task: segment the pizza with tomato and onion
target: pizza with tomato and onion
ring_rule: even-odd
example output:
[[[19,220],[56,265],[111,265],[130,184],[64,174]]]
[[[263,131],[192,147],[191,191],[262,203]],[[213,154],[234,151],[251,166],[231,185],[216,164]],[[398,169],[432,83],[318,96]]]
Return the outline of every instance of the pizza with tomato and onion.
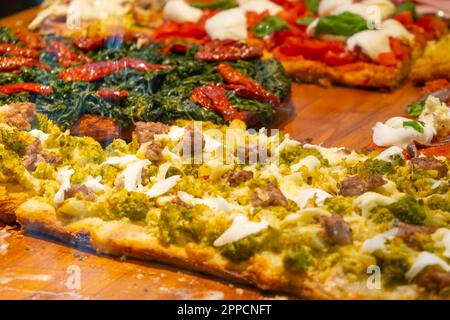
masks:
[[[301,81],[325,84],[338,83],[352,86],[390,89],[398,85],[407,75],[414,60],[421,52],[427,41],[437,39],[447,32],[445,21],[433,16],[419,16],[413,4],[407,3],[396,7],[390,0],[365,0],[357,2],[349,0],[297,1],[274,0],[206,1],[199,3],[174,0],[166,3],[163,9],[164,23],[156,29],[153,36],[155,40],[170,42],[193,42],[202,44],[212,41],[237,40],[264,47],[266,57],[274,57],[281,61],[291,76]]]

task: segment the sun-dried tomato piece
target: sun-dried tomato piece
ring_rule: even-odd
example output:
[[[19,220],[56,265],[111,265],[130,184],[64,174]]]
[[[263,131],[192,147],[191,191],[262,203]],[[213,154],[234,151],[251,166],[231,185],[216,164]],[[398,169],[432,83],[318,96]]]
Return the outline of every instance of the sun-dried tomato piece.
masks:
[[[120,59],[119,62],[121,69],[130,68],[139,71],[144,72],[148,72],[161,69],[170,69],[173,67],[166,65],[159,65],[153,64],[143,60],[136,58],[127,57]]]
[[[20,56],[17,56],[13,57],[0,57],[0,71],[9,71],[18,70],[22,67],[30,67],[35,66],[46,69],[49,69],[49,67],[43,63],[38,60],[30,58],[28,58]]]
[[[29,48],[34,49],[41,49],[45,46],[45,42],[44,40],[38,33],[32,32],[28,30],[24,27],[19,27],[14,30],[14,32],[15,36]]]
[[[127,97],[129,93],[128,92],[128,91],[113,88],[111,89],[101,89],[97,91],[97,94],[102,98],[106,100],[116,101],[120,101]]]
[[[14,56],[21,56],[29,58],[38,58],[39,56],[39,51],[32,49],[24,48],[14,44],[5,43],[1,43],[3,44],[0,44],[0,54],[6,54]]]
[[[38,83],[14,83],[12,84],[8,84],[0,85],[0,93],[9,95],[21,92],[27,92],[40,94],[45,95],[53,93],[53,91],[51,87]]]
[[[259,46],[249,45],[245,43],[233,40],[215,40],[206,43],[200,46],[195,56],[197,59],[205,61],[228,61],[244,59],[250,59],[254,58],[261,57],[263,53],[263,49]]]
[[[107,40],[103,37],[93,37],[82,36],[78,37],[73,37],[72,40],[72,44],[77,48],[85,52],[92,51],[96,51],[103,47],[106,41]]]
[[[214,111],[218,113],[223,117],[225,121],[230,121],[236,119],[247,121],[247,114],[244,112],[239,112],[233,107],[229,101],[225,91],[223,87],[212,84],[209,84],[197,87],[193,91],[191,95],[191,100],[197,103],[203,107]]]
[[[235,91],[237,94],[247,98],[255,99],[264,102],[269,103],[277,108],[281,103],[277,96],[267,91],[262,85],[258,83],[254,80],[246,76],[231,66],[227,64],[220,64],[216,67],[218,71],[228,85],[223,86],[227,89]]]
[[[69,68],[59,74],[59,78],[68,81],[95,81],[124,69],[129,68],[137,70],[137,71],[146,72],[162,69],[169,69],[173,67],[166,65],[158,65],[152,64],[140,59],[134,58],[123,58],[117,61],[102,61]]]
[[[93,61],[88,57],[83,55],[79,55],[74,52],[67,46],[63,42],[53,41],[44,49],[54,54],[55,54],[59,62],[62,66],[67,67],[74,64],[81,63],[89,63]]]
[[[79,136],[88,136],[100,142],[108,141],[119,137],[119,127],[117,123],[112,119],[107,117],[91,114],[84,114],[72,129],[73,134]]]

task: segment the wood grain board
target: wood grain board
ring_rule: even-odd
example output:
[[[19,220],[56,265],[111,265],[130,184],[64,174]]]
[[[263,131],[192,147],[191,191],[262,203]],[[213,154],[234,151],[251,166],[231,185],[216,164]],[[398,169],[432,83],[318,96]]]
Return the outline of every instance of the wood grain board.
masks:
[[[43,239],[22,235],[19,230],[9,230],[10,236],[5,239],[9,246],[6,253],[0,256],[0,299],[239,299],[285,298],[284,295],[262,293],[256,290],[232,285],[214,278],[179,270],[166,266],[132,260],[121,261],[89,252],[79,250]],[[377,121],[383,121],[390,117],[403,114],[406,105],[420,97],[420,89],[413,86],[409,81],[391,93],[352,89],[340,87],[322,88],[314,85],[298,84],[293,85],[292,99],[289,110],[281,112],[274,126],[290,133],[293,138],[312,138],[314,143],[330,146],[343,146],[354,149],[366,146],[371,140],[371,129]],[[11,26],[28,23],[36,14],[36,9],[31,9],[1,20],[0,24]],[[73,278],[79,272],[79,289]]]

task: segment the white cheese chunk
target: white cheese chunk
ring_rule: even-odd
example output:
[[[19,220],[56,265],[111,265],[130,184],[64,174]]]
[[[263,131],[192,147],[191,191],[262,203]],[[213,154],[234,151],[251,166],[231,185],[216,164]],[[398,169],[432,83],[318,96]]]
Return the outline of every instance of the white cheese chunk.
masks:
[[[193,206],[198,205],[206,205],[214,211],[219,212],[224,212],[236,210],[240,210],[241,207],[230,203],[221,196],[215,197],[196,198],[190,194],[182,191],[181,191],[176,195],[184,202]]]
[[[309,149],[314,149],[320,152],[321,155],[326,159],[327,159],[330,165],[336,165],[346,157],[348,157],[348,155],[344,152],[345,148],[339,147],[328,148],[317,145],[309,144],[304,144],[303,147]]]
[[[181,140],[185,133],[185,129],[181,127],[175,126],[171,126],[169,132],[165,134],[158,134],[154,135],[155,142],[156,141],[167,140],[176,141],[174,142]]]
[[[261,13],[267,10],[268,11],[270,15],[275,15],[282,11],[283,9],[282,7],[278,5],[271,1],[265,0],[250,0],[248,1],[243,1],[239,2],[240,4],[240,8],[246,12],[250,11],[258,13]]]
[[[157,182],[147,191],[147,195],[152,198],[157,197],[166,193],[176,185],[180,178],[180,175],[175,175],[163,180]]]
[[[381,30],[389,37],[391,37],[396,38],[405,43],[411,45],[414,43],[414,35],[407,30],[401,23],[396,20],[392,19],[387,19],[381,23]]]
[[[227,39],[238,40],[243,40],[243,41],[247,39],[247,23],[246,18],[245,11],[240,8],[235,8],[226,10],[220,12],[207,20],[205,24],[205,29],[210,38],[216,40],[214,39],[223,40]]]
[[[371,6],[375,6],[379,8],[381,16],[381,20],[383,20],[389,17],[394,13],[395,9],[395,5],[389,0],[362,0],[364,1],[360,2],[368,8]],[[370,10],[368,12],[370,15]]]
[[[28,133],[35,138],[37,138],[43,143],[48,139],[49,135],[40,130],[36,129],[33,129],[28,132]]]
[[[444,228],[439,228],[432,236],[432,238],[435,242],[435,246],[440,249],[444,250],[442,254],[445,258],[450,258],[450,229]]]
[[[95,177],[95,178],[89,175],[87,178],[86,182],[84,184],[86,187],[95,193],[97,193],[101,191],[105,191],[106,189],[105,185],[104,185],[101,183],[102,177],[100,176]]]
[[[186,2],[182,0],[170,0],[165,4],[163,11],[163,17],[165,20],[169,20],[177,22],[177,23],[192,22],[194,23],[199,21],[202,16],[202,10],[193,7]]]
[[[418,256],[415,260],[413,264],[405,275],[406,279],[409,281],[413,280],[423,269],[429,266],[433,265],[437,265],[441,267],[444,271],[450,271],[450,266],[443,260],[437,256],[429,252],[423,251]]]
[[[72,169],[62,168],[64,169],[59,170],[57,174],[57,178],[56,180],[60,186],[59,189],[54,196],[54,203],[56,204],[60,204],[64,202],[65,195],[65,191],[69,189],[71,186],[70,177],[76,172]]]
[[[388,148],[383,151],[374,159],[379,160],[380,160],[388,162],[392,162],[394,156],[398,156],[402,158],[404,158],[403,153],[403,149],[399,147],[395,146],[391,146],[393,147]]]
[[[290,190],[285,190],[287,193],[283,192],[288,199],[295,201],[301,209],[305,208],[310,200],[315,197],[315,204],[320,206],[324,204],[324,201],[328,198],[333,196],[321,189],[315,188],[306,188],[308,189]],[[283,186],[281,183],[281,190],[283,191]]]
[[[142,191],[142,172],[143,168],[147,166],[152,162],[146,159],[137,161],[136,161],[126,166],[126,167],[116,179],[121,182],[123,182],[123,188],[128,191]]]
[[[357,33],[348,38],[347,43],[347,48],[353,52],[357,46],[361,48],[362,52],[368,56],[374,61],[378,61],[380,53],[390,52],[391,50],[388,36],[380,30],[366,30]]]
[[[140,160],[139,158],[134,155],[128,154],[120,157],[117,156],[108,158],[107,158],[105,162],[101,163],[104,165],[106,164],[109,165],[118,165],[122,167],[126,167],[128,165],[132,163]]]
[[[396,236],[398,232],[398,228],[394,228],[382,233],[377,235],[372,238],[365,241],[362,246],[362,250],[365,252],[372,253],[378,250],[385,251],[386,249],[385,244],[387,240],[391,240]]]
[[[419,120],[424,122],[426,127],[430,127],[434,129],[435,134],[439,136],[446,136],[450,134],[450,108],[446,106],[446,104],[440,101],[437,97],[429,96],[425,102],[424,108],[421,114],[418,119]]]
[[[361,209],[362,210],[362,214],[363,216],[367,216],[370,212],[373,209],[379,206],[386,206],[393,203],[397,201],[396,199],[386,196],[380,194],[375,192],[366,192],[355,199],[355,205]]]
[[[319,6],[318,10],[319,16],[321,16],[328,15],[339,7],[343,6],[344,5],[348,5],[352,4],[353,0],[321,0]]]
[[[254,222],[250,221],[246,215],[241,214],[237,214],[234,218],[231,225],[219,238],[214,241],[214,246],[219,247],[231,243],[235,242],[248,236],[254,234],[256,234],[268,227],[268,223],[263,221],[259,222]]]
[[[424,122],[423,131],[422,133],[409,126],[404,126],[404,121],[410,121],[412,120],[404,117],[392,117],[384,123],[378,122],[373,129],[373,140],[376,145],[389,147],[390,146],[397,146],[404,149],[411,141],[416,141],[422,144],[429,144],[436,132],[431,124]]]
[[[307,171],[313,171],[315,168],[320,167],[321,163],[319,159],[317,159],[317,157],[311,155],[302,159],[298,162],[297,163],[290,166],[292,172],[296,172],[297,171],[302,167],[304,166],[305,167],[309,170]]]

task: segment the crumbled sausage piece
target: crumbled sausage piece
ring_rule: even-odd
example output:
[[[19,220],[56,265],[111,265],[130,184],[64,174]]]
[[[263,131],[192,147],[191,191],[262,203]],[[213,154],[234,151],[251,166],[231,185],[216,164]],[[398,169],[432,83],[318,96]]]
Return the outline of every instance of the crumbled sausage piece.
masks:
[[[247,181],[252,179],[254,175],[252,171],[246,170],[236,169],[226,173],[223,178],[231,185],[229,186],[235,187]]]
[[[153,140],[155,134],[163,134],[169,132],[170,127],[169,126],[159,122],[137,122],[135,126],[134,134],[136,137],[140,145],[150,141]]]
[[[336,215],[332,215],[321,220],[322,225],[324,229],[325,235],[327,239],[331,244],[342,245],[347,245],[352,243],[352,231],[350,227],[344,219],[340,216]]]
[[[410,160],[410,161],[413,166],[413,168],[417,168],[418,167],[427,170],[436,170],[438,173],[438,179],[447,175],[448,169],[446,165],[444,163],[433,157],[417,157]]]
[[[269,183],[263,188],[259,188],[255,189],[252,195],[251,200],[252,205],[256,207],[279,206],[287,206],[288,202],[286,198],[278,187],[275,183]]]
[[[362,178],[357,176],[353,176],[351,177],[347,177],[343,182],[340,190],[340,194],[344,196],[353,196],[360,195],[368,191],[381,186],[387,183],[382,177],[378,176],[371,176],[366,178]]]

